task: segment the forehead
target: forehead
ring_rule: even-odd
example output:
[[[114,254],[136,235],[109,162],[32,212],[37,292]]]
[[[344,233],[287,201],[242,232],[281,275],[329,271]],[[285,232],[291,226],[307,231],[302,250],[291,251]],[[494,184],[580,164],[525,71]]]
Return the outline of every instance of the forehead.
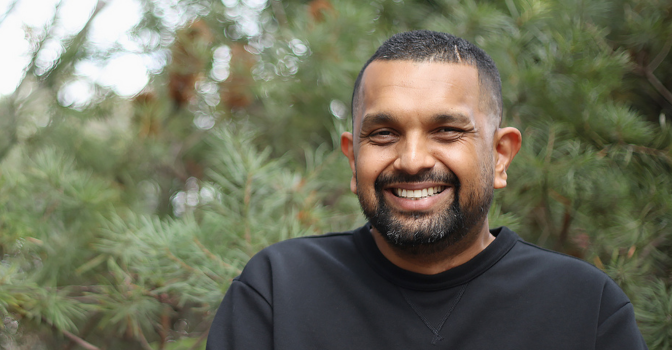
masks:
[[[378,60],[371,63],[363,73],[359,99],[359,107],[356,112],[355,119],[355,128],[358,128],[363,116],[372,113],[380,113],[393,114],[402,117],[421,117],[427,115],[432,115],[450,113],[459,113],[468,116],[474,120],[479,113],[479,87],[478,72],[476,68],[470,65],[435,62],[419,62],[395,60],[387,61]]]

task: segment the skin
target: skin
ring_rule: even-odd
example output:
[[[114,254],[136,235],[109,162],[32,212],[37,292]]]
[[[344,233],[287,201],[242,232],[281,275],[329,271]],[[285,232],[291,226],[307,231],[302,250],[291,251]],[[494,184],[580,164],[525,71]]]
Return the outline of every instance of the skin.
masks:
[[[341,149],[348,159],[353,174],[350,185],[352,192],[371,203],[375,203],[374,183],[381,174],[402,173],[413,175],[425,171],[440,173],[452,172],[461,182],[459,203],[463,206],[469,205],[469,197],[506,186],[507,177],[506,170],[521,146],[521,134],[516,128],[498,128],[498,118],[479,108],[479,88],[477,68],[468,65],[433,62],[396,61],[374,61],[364,70],[359,106],[355,107],[354,133],[344,132],[341,137]],[[459,242],[436,249],[426,249],[422,254],[412,253],[387,241],[375,227],[372,231],[376,244],[386,258],[403,269],[429,275],[443,272],[468,261],[488,246],[495,239],[490,233],[486,214]],[[421,224],[420,220],[401,213],[418,212],[435,215],[451,205],[456,190],[446,184],[428,182],[424,183],[395,183],[383,188],[384,199],[393,215],[410,228]],[[394,196],[393,188],[414,189],[426,188],[433,186],[447,186],[445,190],[437,195],[417,200]]]

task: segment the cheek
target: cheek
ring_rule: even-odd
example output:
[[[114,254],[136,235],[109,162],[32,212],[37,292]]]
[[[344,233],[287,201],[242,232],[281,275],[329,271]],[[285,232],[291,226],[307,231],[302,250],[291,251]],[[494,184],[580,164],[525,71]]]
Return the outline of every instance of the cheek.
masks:
[[[361,150],[356,162],[356,167],[357,179],[360,184],[370,184],[374,183],[378,176],[388,168],[392,166],[394,159],[392,152],[366,152],[370,150]]]
[[[457,176],[462,181],[466,181],[473,177],[474,175],[472,167],[477,158],[476,152],[475,152],[465,145],[451,145],[451,147],[445,147],[434,153],[440,164],[444,165],[446,167]]]
[[[449,149],[445,149],[437,154],[441,164],[448,168],[448,170],[455,174],[464,188],[470,188],[479,187],[483,179],[485,173],[484,168],[484,156],[482,151],[480,152],[467,145],[459,145],[462,147],[452,147]]]
[[[483,193],[493,188],[494,172],[494,162],[492,154],[486,150],[474,154],[470,161],[468,171],[470,175],[464,180],[468,183],[462,183],[465,185],[473,192]]]
[[[357,165],[356,177],[359,190],[367,190],[371,187],[378,177],[380,175],[381,171],[377,168],[372,167],[370,163],[365,163]]]

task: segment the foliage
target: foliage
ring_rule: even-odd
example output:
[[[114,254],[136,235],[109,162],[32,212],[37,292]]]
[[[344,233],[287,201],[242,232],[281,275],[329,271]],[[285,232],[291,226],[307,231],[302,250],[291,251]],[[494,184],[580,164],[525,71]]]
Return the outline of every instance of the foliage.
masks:
[[[672,61],[667,57],[672,45],[672,6],[668,1],[544,0],[468,1],[446,0],[376,0],[371,2],[320,0],[217,1],[189,0],[166,2],[143,0],[143,18],[131,35],[143,52],[166,62],[142,92],[129,99],[99,84],[88,101],[67,99],[66,87],[78,78],[76,64],[86,60],[106,60],[119,48],[101,52],[88,38],[88,28],[105,5],[102,0],[80,32],[59,39],[64,49],[59,58],[46,63],[39,57],[47,42],[58,39],[58,23],[32,30],[33,58],[17,91],[1,99],[0,176],[0,315],[0,344],[7,349],[57,348],[202,349],[213,314],[229,284],[253,254],[269,244],[292,237],[353,228],[362,223],[356,198],[349,191],[350,168],[338,149],[338,135],[351,127],[347,117],[352,86],[360,68],[381,42],[394,32],[423,28],[450,32],[475,42],[493,56],[502,74],[505,111],[503,124],[518,127],[524,134],[523,148],[509,171],[509,188],[499,192],[490,214],[491,226],[508,225],[531,242],[585,259],[610,274],[624,289],[635,305],[640,326],[651,349],[669,349],[672,345],[672,243],[672,119]],[[183,17],[177,25],[165,14],[171,11]]]

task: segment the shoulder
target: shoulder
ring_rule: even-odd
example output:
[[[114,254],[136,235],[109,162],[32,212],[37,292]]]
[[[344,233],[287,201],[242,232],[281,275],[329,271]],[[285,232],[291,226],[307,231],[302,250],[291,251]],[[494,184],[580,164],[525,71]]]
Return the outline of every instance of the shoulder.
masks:
[[[506,311],[514,310],[535,319],[535,325],[549,324],[566,326],[560,336],[568,329],[573,329],[572,334],[585,334],[590,339],[597,339],[595,349],[642,349],[641,337],[637,329],[632,306],[627,296],[616,283],[603,271],[583,260],[536,246],[521,239],[510,230],[503,228],[501,232],[510,238],[514,236],[515,242],[508,252],[486,275],[487,290],[498,289],[497,297],[507,302],[502,304]],[[619,343],[612,340],[618,339]]]
[[[305,253],[314,250],[332,250],[337,249],[340,247],[349,245],[352,241],[353,231],[348,231],[344,232],[335,232],[318,235],[299,237],[290,239],[276,243],[266,248],[259,252],[259,255],[263,256],[267,255],[272,256],[279,254],[281,255],[294,252],[301,252]]]
[[[353,231],[349,231],[319,235],[294,238],[276,243],[260,251],[251,258],[240,275],[236,280],[249,284],[267,284],[269,278],[277,277],[286,280],[290,280],[295,276],[304,276],[317,273],[314,271],[325,265],[332,266],[331,262],[352,260],[356,250],[353,240]]]
[[[629,303],[629,299],[616,283],[603,271],[584,260],[540,247],[525,241],[517,236],[517,241],[503,262],[503,268],[520,275],[529,277],[531,280],[542,281],[548,286],[553,286],[563,293],[581,297],[599,298],[604,304],[617,308]]]
[[[516,264],[524,264],[529,271],[539,273],[551,274],[554,278],[559,279],[567,278],[570,279],[588,279],[594,282],[603,283],[611,280],[609,276],[604,272],[591,264],[578,258],[543,248],[525,241],[518,237],[516,242],[509,255],[510,262]]]
[[[347,232],[327,233],[328,234],[301,237],[293,238],[273,244],[260,251],[251,258],[248,265],[253,265],[263,262],[269,262],[278,263],[304,260],[308,258],[323,255],[328,255],[337,254],[353,246],[352,240],[353,232],[348,230]]]

